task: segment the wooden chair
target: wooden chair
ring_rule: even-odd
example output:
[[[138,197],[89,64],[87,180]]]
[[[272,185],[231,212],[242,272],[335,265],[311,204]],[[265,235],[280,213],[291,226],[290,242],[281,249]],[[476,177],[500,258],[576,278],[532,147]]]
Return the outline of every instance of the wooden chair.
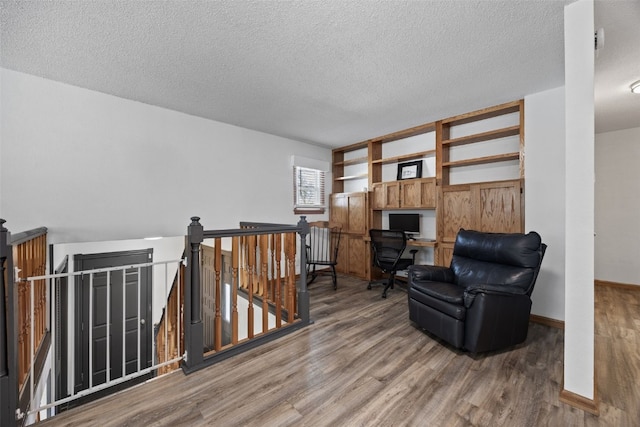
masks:
[[[309,222],[310,230],[306,242],[306,254],[307,284],[312,283],[319,274],[331,273],[334,290],[337,289],[337,282],[336,269],[340,238],[341,236],[341,227],[331,224],[326,221]],[[320,270],[316,270],[316,266],[327,267]]]

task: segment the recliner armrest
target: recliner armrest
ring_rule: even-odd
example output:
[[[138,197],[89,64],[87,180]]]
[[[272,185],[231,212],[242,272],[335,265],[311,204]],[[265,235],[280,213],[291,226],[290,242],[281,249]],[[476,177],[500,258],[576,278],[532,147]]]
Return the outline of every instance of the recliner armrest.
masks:
[[[453,283],[454,279],[453,271],[448,267],[425,265],[411,265],[408,270],[408,277],[410,282],[414,280],[434,281],[441,282]]]
[[[488,294],[508,296],[511,295],[527,295],[525,290],[518,287],[501,285],[487,284],[478,284],[465,287],[464,298],[465,307],[469,308],[473,302],[476,295],[481,293]]]

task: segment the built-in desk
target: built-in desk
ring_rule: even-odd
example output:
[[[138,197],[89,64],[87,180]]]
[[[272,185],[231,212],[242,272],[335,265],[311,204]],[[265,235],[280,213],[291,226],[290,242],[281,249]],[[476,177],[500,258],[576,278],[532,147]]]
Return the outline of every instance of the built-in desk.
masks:
[[[408,239],[407,242],[407,246],[410,247],[431,247],[435,248],[437,246],[437,242],[435,240],[431,239]]]
[[[414,240],[407,239],[407,247],[431,247],[435,248],[437,246],[437,242],[435,240],[431,239],[412,239]],[[370,236],[366,235],[363,240],[368,243],[371,241]]]

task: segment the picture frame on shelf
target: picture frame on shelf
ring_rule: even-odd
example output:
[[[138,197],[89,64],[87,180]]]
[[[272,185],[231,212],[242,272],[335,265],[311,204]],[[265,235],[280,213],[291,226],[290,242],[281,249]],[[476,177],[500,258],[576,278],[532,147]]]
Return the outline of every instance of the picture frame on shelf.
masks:
[[[422,159],[417,161],[407,162],[398,164],[397,180],[402,180],[418,178],[422,178]]]

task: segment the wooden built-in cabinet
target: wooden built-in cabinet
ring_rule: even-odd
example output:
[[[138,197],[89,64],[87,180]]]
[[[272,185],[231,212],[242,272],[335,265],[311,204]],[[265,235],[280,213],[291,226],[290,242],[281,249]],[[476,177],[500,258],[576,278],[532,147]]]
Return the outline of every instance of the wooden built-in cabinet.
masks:
[[[524,100],[519,100],[422,125],[333,150],[333,191],[330,208],[332,220],[343,224],[343,240],[340,250],[339,271],[360,277],[371,278],[371,253],[364,239],[369,228],[382,228],[382,212],[389,210],[435,210],[436,237],[434,259],[436,265],[449,265],[457,232],[461,228],[492,232],[524,232]],[[426,177],[406,180],[383,179],[383,165],[396,165],[405,161],[429,160],[436,165]],[[385,156],[383,148],[387,143],[401,144],[411,138],[428,133],[435,136],[432,144],[410,152]],[[351,193],[345,191],[344,182],[356,179],[368,186],[369,192]],[[359,172],[354,174],[345,172],[351,168]],[[363,172],[365,162],[367,173]]]
[[[377,210],[406,209],[435,209],[436,203],[436,182],[435,178],[421,178],[401,181],[397,181],[374,183],[371,190],[372,205],[372,209]]]
[[[354,192],[350,193],[333,193],[330,198],[330,221],[342,226],[342,232],[338,255],[337,271],[362,278],[367,278],[369,269],[368,264],[367,247],[365,240],[369,228],[368,223],[369,209],[367,192]]]
[[[438,239],[439,243],[435,261],[437,265],[450,265],[455,239],[460,228],[489,232],[522,232],[524,227],[523,220],[523,197],[522,179],[513,180],[444,186],[440,192],[440,199],[441,212],[438,212]]]

